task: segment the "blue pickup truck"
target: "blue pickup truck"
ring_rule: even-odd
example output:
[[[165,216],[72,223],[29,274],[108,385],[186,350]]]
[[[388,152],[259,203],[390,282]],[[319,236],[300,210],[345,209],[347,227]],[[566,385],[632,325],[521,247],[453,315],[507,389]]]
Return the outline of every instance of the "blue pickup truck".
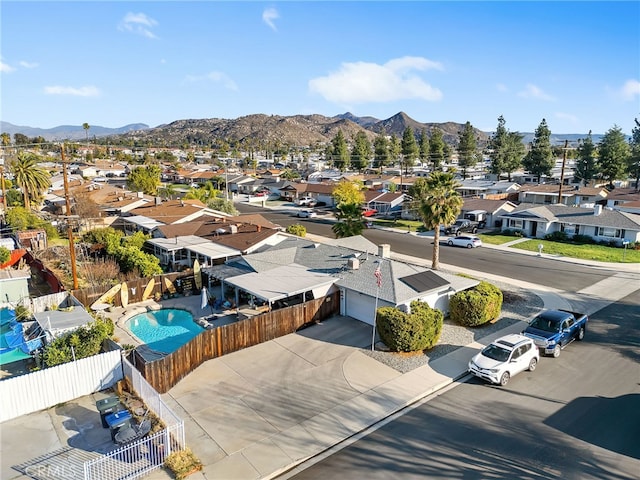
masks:
[[[559,357],[561,350],[574,340],[583,340],[585,333],[588,320],[588,316],[585,314],[563,310],[545,310],[535,317],[529,324],[522,334],[532,339],[541,352],[547,355],[551,355],[555,358]]]

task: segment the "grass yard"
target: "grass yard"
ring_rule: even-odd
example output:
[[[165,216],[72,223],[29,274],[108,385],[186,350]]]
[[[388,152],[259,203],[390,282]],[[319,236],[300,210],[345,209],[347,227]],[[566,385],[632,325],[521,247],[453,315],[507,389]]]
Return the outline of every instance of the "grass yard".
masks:
[[[517,238],[519,237],[503,235],[498,233],[484,233],[477,236],[482,240],[483,243],[494,245],[499,245],[519,239]]]
[[[601,245],[576,245],[549,241],[537,239],[531,239],[514,245],[510,247],[534,252],[538,252],[538,245],[543,244],[543,254],[559,255],[567,257],[591,260],[604,262],[625,263],[640,263],[640,250],[627,249],[610,247]],[[508,237],[514,239],[514,237]]]
[[[379,219],[369,219],[376,225],[382,227],[393,228],[414,232],[420,232],[425,231],[423,223],[419,221],[414,221],[402,219],[396,220],[391,220]]]

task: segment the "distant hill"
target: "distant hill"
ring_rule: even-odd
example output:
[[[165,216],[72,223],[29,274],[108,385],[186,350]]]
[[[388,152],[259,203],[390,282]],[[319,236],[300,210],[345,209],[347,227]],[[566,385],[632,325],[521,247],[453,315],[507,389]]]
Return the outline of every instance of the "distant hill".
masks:
[[[310,146],[326,144],[331,141],[340,129],[347,139],[353,138],[361,130],[372,141],[381,131],[401,137],[408,126],[418,135],[424,129],[429,136],[431,130],[436,127],[442,130],[444,141],[451,145],[457,144],[459,135],[465,124],[455,122],[435,123],[420,123],[402,112],[383,120],[370,116],[358,117],[349,112],[328,118],[320,114],[285,116],[254,114],[232,119],[211,118],[207,119],[183,119],[152,128],[142,123],[131,124],[118,128],[91,126],[88,133],[90,138],[110,137],[114,142],[127,142],[131,140],[151,145],[180,145],[187,144],[210,145],[216,140],[236,141],[257,147],[269,143],[273,145],[286,144],[293,146]],[[0,131],[11,134],[21,133],[29,137],[41,136],[47,140],[70,140],[81,141],[86,138],[86,133],[82,126],[72,126],[68,125],[45,129],[14,125],[7,122],[0,122]],[[551,144],[560,145],[568,140],[573,147],[587,134],[551,134]],[[494,133],[475,130],[482,148]],[[534,133],[520,132],[524,136],[523,143],[529,143],[534,139]],[[593,134],[593,142],[598,143],[603,136]]]
[[[87,133],[82,126],[64,125],[58,126],[48,129],[44,129],[25,126],[18,126],[4,121],[0,121],[0,132],[9,134],[13,137],[14,133],[20,133],[31,138],[39,136],[44,137],[47,141],[62,140],[81,140],[86,138]],[[110,136],[123,134],[135,130],[142,130],[150,128],[147,124],[138,123],[136,124],[131,124],[118,128],[110,128],[91,125],[88,132],[89,138]]]

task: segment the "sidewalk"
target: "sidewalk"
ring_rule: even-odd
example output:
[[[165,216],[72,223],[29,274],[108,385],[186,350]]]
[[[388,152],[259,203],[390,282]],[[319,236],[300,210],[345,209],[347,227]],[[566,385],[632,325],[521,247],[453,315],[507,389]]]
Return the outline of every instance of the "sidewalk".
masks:
[[[488,337],[475,341],[410,372],[402,374],[364,354],[360,349],[370,343],[371,327],[356,321],[350,325],[346,321],[323,332],[322,327],[290,335],[207,362],[165,395],[166,401],[186,420],[187,442],[204,463],[204,469],[192,478],[229,480],[234,479],[272,479],[348,440],[414,403],[466,376],[468,360],[486,344],[502,335],[522,331],[524,323],[520,322],[505,328]],[[531,290],[542,299],[545,308],[575,309],[590,313],[602,307],[602,301],[589,298],[571,299],[561,292],[535,285],[443,264],[442,268],[468,273],[476,277],[508,283]],[[609,285],[606,292],[614,301],[636,287],[634,283],[618,278],[618,283]],[[392,253],[392,258],[429,266],[431,261]],[[336,331],[347,327],[352,330],[338,338]],[[166,478],[159,471],[151,478]]]

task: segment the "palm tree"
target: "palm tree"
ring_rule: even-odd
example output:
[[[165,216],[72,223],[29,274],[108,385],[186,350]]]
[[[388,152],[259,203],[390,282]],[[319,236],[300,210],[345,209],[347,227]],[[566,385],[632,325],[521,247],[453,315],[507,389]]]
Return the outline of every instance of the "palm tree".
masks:
[[[16,160],[11,163],[10,170],[14,177],[15,183],[22,189],[25,209],[30,209],[30,201],[38,199],[43,191],[51,186],[51,177],[47,171],[38,165],[39,159],[37,155],[31,153],[19,152]]]
[[[417,211],[426,229],[434,231],[434,241],[432,263],[432,270],[439,270],[439,248],[440,226],[453,223],[460,213],[463,205],[463,200],[456,189],[459,185],[454,176],[454,171],[445,172],[435,171],[427,178],[420,178],[416,180],[410,189],[410,194],[417,203]]]
[[[336,209],[337,211],[335,216],[339,221],[332,226],[332,230],[336,237],[337,238],[342,238],[359,235],[361,234],[364,227],[362,219],[362,212],[360,204],[354,203],[343,203],[337,205]]]
[[[87,146],[89,142],[88,138],[88,134],[90,127],[91,126],[87,123],[83,123],[82,126],[85,131],[86,135],[86,140]]]

